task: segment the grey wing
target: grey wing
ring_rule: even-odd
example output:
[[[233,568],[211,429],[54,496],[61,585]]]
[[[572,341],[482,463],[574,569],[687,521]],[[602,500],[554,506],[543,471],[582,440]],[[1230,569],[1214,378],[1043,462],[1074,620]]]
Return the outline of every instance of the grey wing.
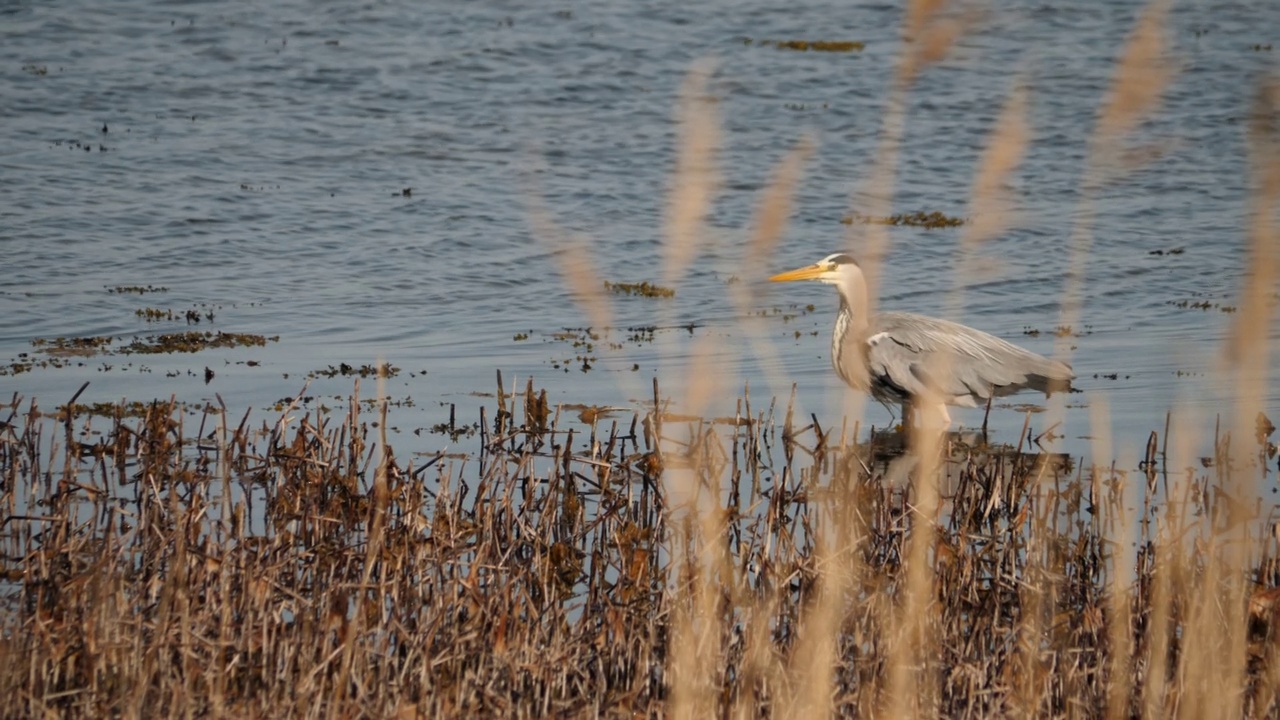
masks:
[[[1032,388],[1043,392],[1065,389],[1074,376],[1069,366],[1030,352],[989,334],[949,321],[906,313],[883,313],[869,329],[867,356],[873,386],[879,377],[880,382],[914,397],[930,388],[940,392],[949,403],[974,406],[994,396],[1009,394],[1024,388]]]

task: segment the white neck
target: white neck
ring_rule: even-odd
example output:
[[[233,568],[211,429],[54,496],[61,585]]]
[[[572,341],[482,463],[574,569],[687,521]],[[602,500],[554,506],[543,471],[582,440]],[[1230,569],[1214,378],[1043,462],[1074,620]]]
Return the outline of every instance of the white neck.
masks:
[[[841,274],[841,280],[829,283],[835,285],[840,295],[841,309],[847,310],[855,327],[865,328],[870,320],[867,316],[868,309],[867,288],[864,276],[860,269],[855,266],[846,266]]]

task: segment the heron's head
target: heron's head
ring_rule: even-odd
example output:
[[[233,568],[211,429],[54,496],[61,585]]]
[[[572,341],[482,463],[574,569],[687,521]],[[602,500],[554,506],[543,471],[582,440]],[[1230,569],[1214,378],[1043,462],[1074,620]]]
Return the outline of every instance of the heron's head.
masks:
[[[814,264],[775,275],[768,279],[772,282],[786,282],[806,280],[812,280],[834,285],[841,288],[849,287],[852,282],[861,280],[862,276],[861,268],[851,256],[841,253],[837,253],[828,256]]]

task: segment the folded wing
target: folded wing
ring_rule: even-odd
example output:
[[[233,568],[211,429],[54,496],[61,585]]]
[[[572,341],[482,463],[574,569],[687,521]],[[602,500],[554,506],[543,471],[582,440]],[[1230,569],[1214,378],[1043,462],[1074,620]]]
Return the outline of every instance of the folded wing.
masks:
[[[985,403],[988,398],[1012,394],[1025,388],[1047,393],[1068,390],[1074,375],[1069,365],[1033,353],[987,333],[944,320],[908,313],[891,313],[878,314],[865,337],[865,350],[872,389],[881,399],[902,400],[901,394],[919,398],[931,390],[940,394],[946,403],[973,407]]]

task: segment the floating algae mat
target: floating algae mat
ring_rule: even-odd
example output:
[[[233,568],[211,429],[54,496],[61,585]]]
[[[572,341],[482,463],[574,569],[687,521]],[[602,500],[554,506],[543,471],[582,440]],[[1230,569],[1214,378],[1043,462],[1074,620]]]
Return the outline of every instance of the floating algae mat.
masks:
[[[772,46],[782,50],[788,50],[804,52],[812,51],[817,52],[840,53],[861,52],[865,47],[865,43],[854,41],[817,41],[795,39],[791,40],[780,40],[764,39],[754,40],[750,38],[744,38],[744,44],[754,44],[764,46]]]
[[[133,337],[126,345],[121,338],[109,336],[37,338],[31,342],[35,354],[23,353],[0,366],[0,376],[21,374],[36,369],[64,368],[75,364],[83,365],[83,359],[95,356],[186,353],[198,353],[210,349],[263,347],[269,342],[279,342],[279,336],[265,336],[256,334],[215,331],[187,331],[182,332]]]
[[[938,211],[916,211],[909,213],[902,213],[883,217],[866,215],[855,212],[840,219],[843,224],[871,224],[897,226],[919,227],[927,229],[939,229],[963,226],[968,221],[963,218],[948,216]]]
[[[661,298],[670,298],[675,296],[675,290],[644,281],[639,283],[629,282],[616,282],[604,281],[605,289],[615,294],[634,296]]]
[[[270,337],[245,333],[233,333],[218,331],[188,331],[135,338],[131,343],[118,349],[118,353],[125,354],[193,353],[213,348],[263,347],[269,342],[278,342],[279,336]]]
[[[1265,476],[1260,467],[1220,462],[1209,472],[1169,469],[1151,448],[1145,475],[1063,465],[1026,442],[1019,453],[973,447],[949,454],[942,503],[930,506],[926,486],[887,486],[871,448],[782,407],[741,398],[734,416],[710,419],[666,413],[655,383],[654,403],[641,411],[553,406],[532,385],[484,402],[475,425],[442,427],[456,448],[402,457],[380,435],[386,411],[353,400],[340,410],[285,411],[258,419],[233,409],[127,404],[105,417],[43,411],[18,396],[0,405],[0,630],[6,659],[0,679],[14,716],[275,715],[300,706],[324,716],[665,716],[695,666],[710,682],[701,701],[710,715],[786,716],[793,669],[816,639],[829,643],[831,713],[855,717],[882,701],[903,628],[916,627],[932,651],[921,656],[934,715],[988,716],[1026,697],[1014,667],[1038,666],[1033,700],[1047,714],[1101,714],[1119,681],[1138,698],[1151,683],[1148,662],[1195,662],[1177,652],[1176,640],[1201,631],[1194,604],[1219,592],[1202,574],[1251,537],[1253,499],[1232,494]],[[1247,608],[1211,616],[1216,633],[1238,622],[1250,687],[1271,688],[1276,561],[1250,552],[1249,576],[1263,583]],[[911,577],[926,581],[928,609],[914,626],[900,608]],[[1259,425],[1259,453],[1274,452],[1269,425]],[[929,552],[912,555],[915,539],[927,538]]]

